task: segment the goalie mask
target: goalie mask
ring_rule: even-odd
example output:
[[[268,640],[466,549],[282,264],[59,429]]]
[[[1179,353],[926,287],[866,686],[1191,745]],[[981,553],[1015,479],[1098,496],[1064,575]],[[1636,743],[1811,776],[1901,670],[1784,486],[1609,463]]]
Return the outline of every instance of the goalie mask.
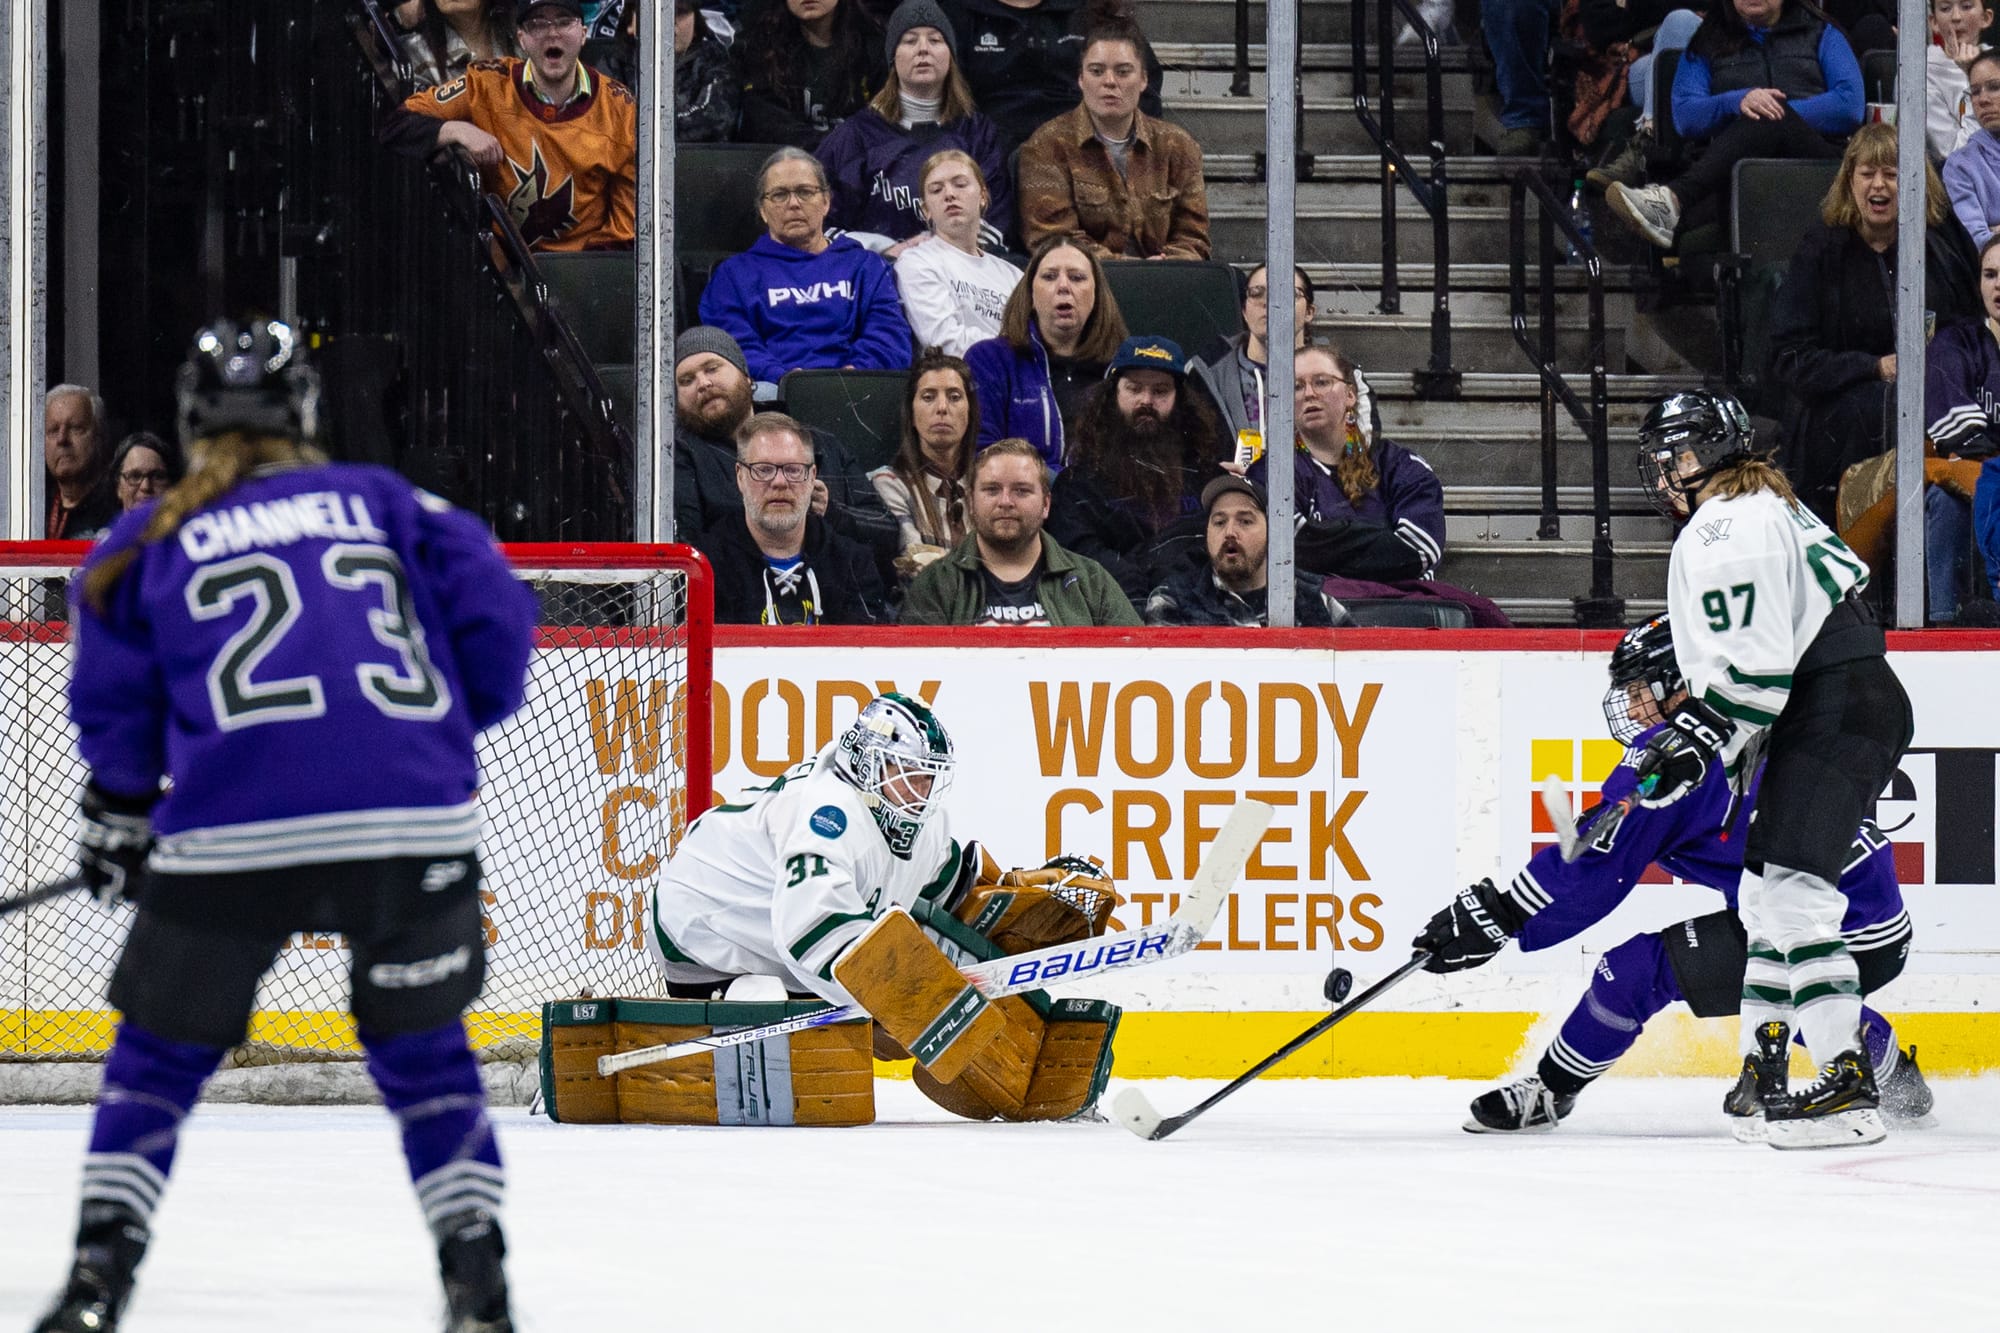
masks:
[[[950,785],[956,761],[951,742],[931,710],[921,702],[899,693],[886,693],[871,700],[839,740],[835,755],[837,771],[858,790],[892,852],[907,859],[924,824],[941,804]]]
[[[1610,734],[1629,748],[1641,733],[1665,719],[1669,701],[1686,688],[1677,662],[1668,618],[1663,615],[1628,630],[1613,652],[1610,665],[1610,685],[1603,699],[1603,708]]]
[[[1637,464],[1640,482],[1655,508],[1671,519],[1685,519],[1693,507],[1693,496],[1720,468],[1751,459],[1762,459],[1769,452],[1756,447],[1754,430],[1742,405],[1730,395],[1700,390],[1671,395],[1653,407],[1641,425]]]
[[[201,329],[176,379],[178,433],[183,446],[191,449],[196,441],[233,431],[253,436],[274,436],[309,442],[318,435],[321,385],[317,372],[305,363],[303,348],[291,327],[280,321],[255,319],[240,323],[221,319]]]

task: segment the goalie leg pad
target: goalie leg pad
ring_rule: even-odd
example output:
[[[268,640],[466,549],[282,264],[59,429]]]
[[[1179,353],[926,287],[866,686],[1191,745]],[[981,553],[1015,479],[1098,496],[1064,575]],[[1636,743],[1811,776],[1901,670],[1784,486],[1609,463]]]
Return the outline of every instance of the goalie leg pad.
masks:
[[[1008,1029],[956,1080],[943,1084],[920,1067],[914,1075],[918,1087],[939,1106],[970,1119],[1023,1122],[1067,1119],[1089,1109],[1101,1095],[1111,1070],[1111,1045],[1122,1010],[1108,1002],[1078,999],[1049,1002],[1038,992],[1031,997],[1040,1003],[1007,1010]],[[996,1007],[1011,1006],[1027,997],[1014,997],[996,1002]]]
[[[552,1120],[562,1123],[648,1123],[754,1126],[870,1124],[874,1119],[873,1072],[868,1023],[856,1019],[600,1077],[595,1062],[601,1055],[693,1039],[748,1026],[758,1026],[818,1010],[819,1002],[765,1003],[626,1000],[560,1001],[545,1006],[541,1069],[543,1096]]]
[[[957,1079],[977,1054],[998,1038],[1007,1022],[999,1010],[975,990],[905,911],[889,911],[833,965],[834,978],[882,1027],[888,1036],[944,1083]]]

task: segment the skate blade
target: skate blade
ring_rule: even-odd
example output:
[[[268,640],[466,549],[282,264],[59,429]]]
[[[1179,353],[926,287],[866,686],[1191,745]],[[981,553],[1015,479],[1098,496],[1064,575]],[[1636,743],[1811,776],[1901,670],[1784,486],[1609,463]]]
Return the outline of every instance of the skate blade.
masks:
[[[1732,1116],[1727,1116],[1733,1138],[1740,1143],[1753,1144],[1765,1144],[1768,1139],[1767,1123],[1763,1115],[1747,1116]]]
[[[1887,1129],[1877,1108],[1863,1108],[1810,1119],[1773,1120],[1768,1123],[1768,1145],[1778,1150],[1803,1150],[1860,1146],[1881,1141],[1887,1136]]]
[[[1491,1126],[1469,1117],[1461,1126],[1467,1133],[1508,1135],[1521,1134],[1536,1134],[1553,1132],[1558,1126],[1559,1122],[1551,1122],[1511,1128]]]

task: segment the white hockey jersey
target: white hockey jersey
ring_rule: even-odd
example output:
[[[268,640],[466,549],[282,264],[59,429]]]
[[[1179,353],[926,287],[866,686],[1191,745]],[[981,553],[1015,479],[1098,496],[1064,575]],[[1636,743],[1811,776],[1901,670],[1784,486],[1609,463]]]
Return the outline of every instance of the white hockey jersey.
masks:
[[[1691,693],[1737,724],[1721,755],[1733,772],[1745,746],[1775,721],[1788,701],[1794,670],[1834,607],[1852,591],[1866,587],[1869,569],[1815,514],[1768,491],[1708,500],[1697,509],[1673,546],[1668,581],[1668,606],[1677,661]]]
[[[943,810],[928,818],[907,861],[893,855],[857,790],[835,772],[831,744],[814,757],[794,766],[767,788],[752,789],[746,803],[712,806],[689,827],[652,894],[648,921],[654,947],[669,963],[690,963],[730,975],[778,975],[794,991],[809,990],[837,1004],[854,1002],[832,978],[832,965],[885,911],[946,893],[956,881],[965,852],[949,835]]]

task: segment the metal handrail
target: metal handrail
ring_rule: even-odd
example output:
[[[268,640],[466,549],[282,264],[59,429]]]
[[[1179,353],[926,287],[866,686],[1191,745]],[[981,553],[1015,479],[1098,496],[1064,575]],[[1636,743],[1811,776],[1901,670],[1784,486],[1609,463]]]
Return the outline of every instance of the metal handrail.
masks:
[[[630,432],[616,420],[612,399],[577,336],[550,300],[550,286],[503,201],[491,193],[479,194],[481,240],[492,242],[493,269],[530,327],[542,336],[541,352],[569,409],[585,426],[585,440],[602,469],[614,512],[630,512],[629,476],[636,453]]]
[[[1381,112],[1379,121],[1371,114],[1365,41],[1365,0],[1353,0],[1350,28],[1354,108],[1358,121],[1381,153],[1381,313],[1401,313],[1398,265],[1396,183],[1399,178],[1431,219],[1433,238],[1429,365],[1413,372],[1413,382],[1419,398],[1455,398],[1459,393],[1462,375],[1452,366],[1449,288],[1449,217],[1441,55],[1438,39],[1411,0],[1378,0],[1376,11],[1376,104]],[[1396,141],[1392,10],[1402,15],[1420,41],[1425,63],[1428,179],[1421,178]]]
[[[1624,624],[1624,601],[1613,592],[1614,545],[1611,533],[1608,440],[1608,397],[1604,286],[1601,261],[1591,240],[1577,224],[1568,207],[1535,168],[1521,168],[1511,177],[1509,218],[1509,272],[1510,316],[1514,339],[1535,367],[1540,384],[1542,503],[1538,536],[1546,541],[1560,538],[1556,407],[1559,402],[1587,437],[1591,455],[1592,574],[1589,596],[1574,599],[1579,626],[1608,627]],[[1559,228],[1587,276],[1590,398],[1587,406],[1557,367],[1555,269],[1557,259],[1555,235]],[[1531,192],[1539,203],[1537,332],[1532,341],[1528,332],[1526,202]]]

